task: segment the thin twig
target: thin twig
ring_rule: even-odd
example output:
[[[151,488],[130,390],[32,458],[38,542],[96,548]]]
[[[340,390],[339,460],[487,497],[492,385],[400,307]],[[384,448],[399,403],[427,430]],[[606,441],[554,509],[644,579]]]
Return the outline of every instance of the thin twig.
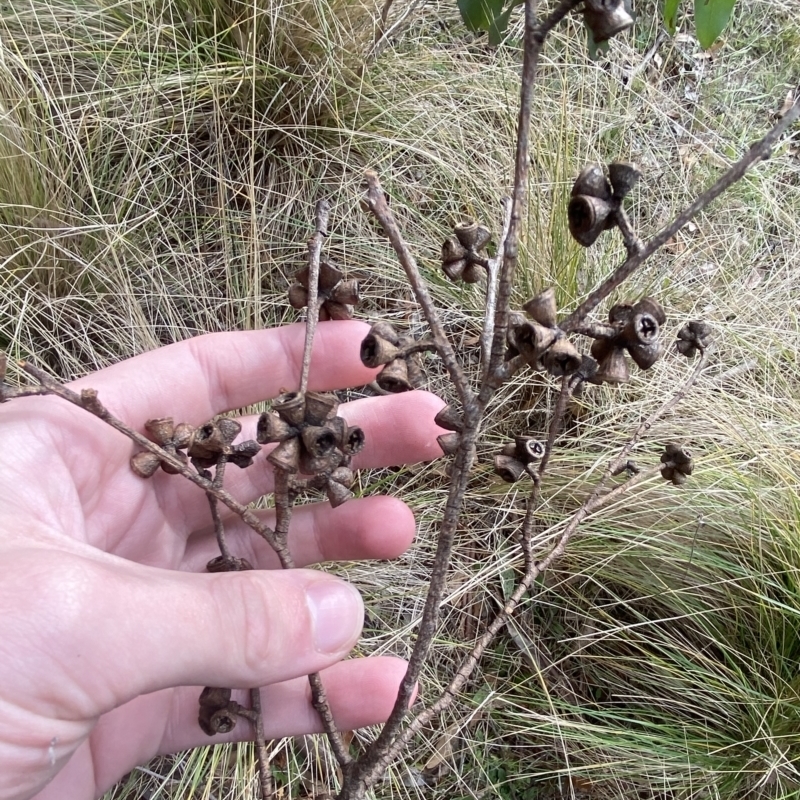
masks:
[[[266,747],[263,719],[263,713],[261,705],[260,689],[254,688],[249,691],[252,710],[254,714],[253,726],[255,730],[255,743],[262,800],[268,800],[275,796],[275,788]]]
[[[630,453],[643,435],[648,432],[654,423],[668,413],[682,400],[695,384],[706,366],[714,350],[714,346],[710,345],[701,349],[701,356],[690,375],[673,395],[647,418],[641,422],[617,456],[608,466],[603,476],[604,481],[622,468]]]
[[[568,401],[572,392],[571,375],[563,376],[559,393],[549,427],[547,440],[545,444],[545,449],[538,467],[538,480],[542,480],[550,459],[556,439],[561,431]]]
[[[280,559],[286,555],[274,535],[274,531],[261,521],[256,514],[245,505],[238,502],[223,488],[214,486],[213,482],[201,476],[187,464],[117,418],[104,407],[94,389],[83,389],[79,394],[68,388],[34,365],[24,361],[19,363],[19,368],[40,382],[42,390],[31,394],[57,396],[94,415],[173,468],[177,473],[198,486],[204,491],[214,496],[268,542]]]
[[[206,492],[214,525],[215,535],[221,554],[226,561],[230,561],[232,556],[227,544],[224,526],[222,519],[219,513],[217,496],[209,492]],[[211,484],[217,489],[222,488],[223,484],[227,461],[227,457],[223,454],[218,458],[214,476]]]
[[[506,346],[509,308],[519,249],[519,242],[527,190],[529,162],[529,135],[535,79],[540,52],[548,34],[568,13],[579,5],[582,0],[562,0],[549,16],[539,24],[537,20],[537,0],[527,0],[525,4],[525,26],[524,49],[519,108],[514,182],[509,226],[503,253],[503,260],[499,281],[493,340],[488,372],[489,376],[495,375],[500,371]]]
[[[487,265],[487,283],[485,309],[481,339],[481,359],[483,367],[483,381],[488,376],[497,304],[497,293],[499,276],[505,249],[505,244],[509,234],[512,204],[510,198],[504,197],[501,202],[503,213],[502,231],[495,257],[488,260]]]
[[[323,727],[337,762],[343,768],[349,764],[351,759],[343,739],[336,726],[319,673],[310,673],[308,679],[311,689],[312,705],[319,715]],[[276,518],[275,538],[284,545],[286,553],[289,554],[288,538],[293,508],[290,474],[285,470],[275,469],[275,487],[274,491]],[[284,569],[292,569],[295,565],[290,554],[287,560],[281,562]]]
[[[480,414],[477,404],[473,403],[465,409],[465,419],[461,442],[453,462],[451,483],[437,541],[437,547],[428,587],[428,592],[413,650],[392,711],[378,736],[365,753],[345,774],[345,782],[338,798],[362,798],[365,792],[383,773],[396,754],[394,747],[415,688],[438,627],[439,613],[445,588],[455,535],[458,527],[460,512],[474,457]]]
[[[275,484],[274,491],[276,520],[274,536],[281,543],[287,555],[286,559],[281,561],[281,566],[285,569],[291,569],[295,567],[294,561],[289,552],[288,542],[289,528],[292,516],[292,499],[290,491],[290,476],[286,470],[275,468]]]
[[[385,0],[373,40],[360,69],[360,76],[365,75],[366,67],[378,57],[392,36],[399,34],[411,19],[417,8],[424,3],[424,0],[416,0],[406,7],[400,16],[392,25],[387,27],[388,19],[394,0]]]
[[[800,96],[790,109],[767,135],[750,147],[745,155],[672,221],[647,242],[641,251],[631,255],[559,325],[565,331],[571,331],[592,311],[652,255],[665,244],[685,225],[717,198],[742,178],[753,165],[762,160],[769,158],[773,147],[786,130],[800,117]]]
[[[328,701],[326,692],[319,673],[310,673],[308,678],[311,689],[311,701],[322,722],[323,727],[335,758],[340,767],[345,768],[353,761],[349,753],[343,738],[337,727]]]
[[[606,491],[610,470],[599,480],[591,494],[573,514],[561,533],[558,540],[545,557],[537,562],[531,560],[514,591],[459,667],[449,684],[432,704],[415,715],[405,728],[389,746],[381,761],[384,767],[397,757],[413,736],[431,720],[449,707],[472,674],[483,654],[538,577],[564,554],[569,543],[580,525],[585,519],[618,499],[632,489],[651,478],[663,469],[675,465],[669,462],[657,464],[642,470],[611,490]],[[702,359],[684,383],[661,407],[638,426],[613,463],[623,459],[644,431],[649,429],[657,417],[666,413],[682,400],[695,383],[703,368]],[[522,527],[522,542],[531,540],[535,522],[539,481],[537,479]],[[381,774],[376,768],[375,773],[366,778],[374,780]]]
[[[369,169],[365,174],[368,187],[366,201],[370,211],[381,224],[393,247],[400,263],[406,273],[413,292],[431,330],[438,353],[443,362],[458,393],[463,406],[467,407],[474,396],[468,381],[458,361],[454,350],[446,335],[438,313],[416,262],[400,232],[379,181],[377,174]]]
[[[308,297],[304,348],[299,391],[304,394],[307,390],[312,351],[314,338],[319,318],[320,305],[319,298],[319,284],[320,262],[322,247],[327,232],[330,210],[330,204],[324,199],[316,203],[315,214],[315,232],[309,240],[308,245]]]

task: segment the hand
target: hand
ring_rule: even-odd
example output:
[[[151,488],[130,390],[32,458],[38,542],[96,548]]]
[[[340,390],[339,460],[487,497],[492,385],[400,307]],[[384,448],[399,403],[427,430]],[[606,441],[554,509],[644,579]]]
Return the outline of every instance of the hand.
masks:
[[[40,799],[85,800],[100,795],[131,768],[155,756],[205,744],[252,737],[250,726],[242,719],[230,735],[208,738],[196,725],[200,686],[261,687],[267,738],[319,731],[304,675],[320,669],[337,725],[346,730],[385,720],[406,667],[400,659],[372,658],[342,661],[360,635],[363,612],[360,595],[344,581],[307,569],[281,571],[269,546],[236,517],[225,518],[232,553],[248,559],[257,569],[248,573],[204,574],[205,564],[218,553],[206,499],[201,490],[181,477],[158,472],[150,481],[133,475],[128,461],[137,448],[127,438],[88,413],[55,397],[35,397],[9,401],[0,412],[0,800]],[[206,335],[125,361],[72,384],[72,388],[93,387],[109,411],[139,430],[147,418],[166,416],[197,425],[217,414],[260,401],[297,386],[304,327],[295,325],[274,330]],[[289,546],[299,567],[328,560],[396,557],[408,547],[415,531],[412,513],[400,500],[372,496],[332,509],[326,504],[300,507],[293,517]],[[431,394],[418,393],[361,400],[340,407],[342,415],[365,430],[367,445],[354,466],[367,467],[432,459],[440,455],[433,418],[442,403]],[[376,373],[361,366],[357,352],[367,326],[357,322],[321,323],[311,364],[311,390],[329,390],[368,383]],[[225,486],[235,498],[247,503],[272,489],[272,472],[262,454],[248,470],[227,469]],[[255,418],[245,417],[241,439],[254,438]],[[244,690],[234,696],[246,705]]]

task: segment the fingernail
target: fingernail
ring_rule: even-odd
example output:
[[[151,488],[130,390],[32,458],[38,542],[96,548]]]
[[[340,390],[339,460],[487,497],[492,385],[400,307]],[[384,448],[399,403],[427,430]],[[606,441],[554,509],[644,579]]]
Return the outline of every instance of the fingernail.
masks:
[[[311,615],[315,647],[318,652],[326,654],[334,653],[353,646],[359,635],[363,624],[363,603],[360,595],[354,587],[344,581],[333,579],[327,579],[311,582],[306,591],[307,600]]]

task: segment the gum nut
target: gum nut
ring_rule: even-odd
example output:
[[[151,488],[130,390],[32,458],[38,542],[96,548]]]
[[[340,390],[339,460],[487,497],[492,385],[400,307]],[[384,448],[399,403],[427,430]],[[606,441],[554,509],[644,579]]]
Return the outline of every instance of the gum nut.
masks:
[[[518,459],[524,463],[541,459],[544,453],[544,444],[539,440],[530,436],[517,436],[515,439],[515,446]]]
[[[628,351],[632,359],[640,369],[646,370],[652,367],[662,355],[662,346],[657,342],[647,345],[634,345],[628,347]]]
[[[176,468],[165,462],[162,462],[161,468],[165,473],[173,475],[176,474],[180,474],[181,470]],[[185,453],[181,452],[177,452],[173,454],[175,458],[179,460],[184,466],[188,464],[188,459]],[[214,457],[212,465],[216,463],[216,457]]]
[[[371,326],[371,330],[370,332],[386,340],[395,345],[399,345],[399,334],[393,325],[386,321],[379,321]]]
[[[451,236],[446,239],[442,246],[442,260],[443,264],[447,264],[461,260],[466,258],[467,250],[460,242],[457,237]]]
[[[541,325],[550,328],[555,327],[557,320],[557,310],[555,293],[552,287],[537,295],[523,305],[525,312],[535,321]]]
[[[545,351],[553,345],[556,340],[556,334],[554,330],[540,325],[534,322],[527,322],[514,329],[514,343],[520,354],[528,364],[536,368],[540,358]]]
[[[591,356],[598,361],[602,361],[611,351],[617,348],[610,339],[597,339],[593,341],[590,350]]]
[[[399,349],[389,341],[371,331],[362,342],[360,348],[360,357],[363,364],[369,368],[375,368],[393,361],[397,356]]]
[[[307,391],[305,395],[305,421],[310,424],[315,425],[321,425],[330,418],[336,415],[339,404],[335,394]]]
[[[295,472],[299,469],[301,444],[298,438],[293,438],[285,440],[281,443],[267,456],[267,460],[274,466],[289,472]]]
[[[660,331],[660,327],[656,319],[649,313],[641,311],[635,311],[624,327],[622,334],[622,338],[627,346],[631,346],[637,344],[647,345],[652,344],[656,341]]]
[[[600,43],[607,40],[631,27],[634,22],[633,17],[626,11],[623,0],[585,0],[584,9],[584,18],[587,26],[591,29],[595,42]]]
[[[331,259],[322,258],[320,261],[319,282],[319,290],[328,293],[343,279],[343,274]]]
[[[453,405],[446,405],[438,412],[434,419],[435,424],[442,428],[451,431],[460,432],[463,427],[463,418],[460,412],[455,409]]]
[[[306,288],[299,283],[295,283],[288,289],[288,297],[290,305],[295,309],[299,310],[307,306],[308,302],[308,292]]]
[[[344,453],[349,456],[357,454],[361,452],[365,445],[365,435],[363,429],[357,426],[352,426],[347,429],[343,450]]]
[[[442,450],[445,455],[454,455],[456,452],[460,443],[461,435],[456,432],[449,432],[449,433],[438,436],[437,441]]]
[[[182,449],[188,446],[194,431],[194,427],[187,423],[180,423],[174,428],[173,439],[173,445],[178,449]]]
[[[621,303],[611,307],[608,317],[611,324],[626,324],[634,313],[632,305]]]
[[[229,444],[223,432],[215,422],[211,421],[203,425],[195,430],[190,442],[187,453],[190,457],[198,459],[214,459],[225,451],[228,444]]]
[[[580,367],[582,358],[581,355],[570,341],[564,338],[558,340],[546,351],[542,357],[542,361],[545,368],[550,374],[556,377],[572,374]]]
[[[377,382],[380,388],[391,393],[397,393],[405,391],[409,391],[414,388],[408,378],[408,369],[405,360],[401,359],[396,359],[385,366],[377,378]]]
[[[650,314],[661,327],[666,323],[666,314],[660,303],[652,297],[642,297],[633,307],[634,313],[642,312]]]
[[[305,414],[305,400],[303,395],[298,392],[287,392],[280,395],[273,400],[272,406],[272,410],[278,414],[284,421],[296,427],[300,425],[304,422]]]
[[[442,264],[442,269],[448,279],[455,282],[461,280],[467,265],[465,258],[457,261]]]
[[[674,468],[670,466],[671,467],[663,467],[660,471],[661,476],[666,480],[672,480],[674,476],[675,472]]]
[[[491,238],[491,234],[487,228],[475,222],[470,223],[460,223],[454,227],[454,232],[458,240],[466,249],[474,252],[480,250],[487,245]]]
[[[156,472],[161,462],[158,456],[147,451],[143,451],[134,455],[130,461],[132,471],[138,476],[142,478],[149,478]]]
[[[355,479],[355,473],[348,467],[340,466],[332,471],[330,475],[330,479],[347,487],[351,487]]]
[[[598,365],[598,369],[592,380],[596,384],[607,383],[613,385],[617,385],[629,381],[629,369],[623,350],[619,348],[613,348]]]
[[[257,441],[262,444],[281,442],[296,435],[297,431],[282,419],[275,412],[263,412],[260,416],[257,425]]]
[[[612,214],[613,208],[609,203],[599,198],[586,195],[578,195],[571,199],[568,208],[568,220],[570,233],[577,242],[585,247],[591,246],[605,229],[606,222]]]
[[[241,431],[241,424],[236,420],[232,418],[226,418],[222,417],[216,421],[217,426],[225,442],[231,444],[236,437]]]
[[[480,280],[483,268],[474,263],[468,263],[463,272],[462,277],[465,283],[473,284],[478,282]]]
[[[172,416],[171,417],[161,418],[150,419],[145,422],[145,429],[153,440],[162,446],[173,440],[174,434],[174,425]]]
[[[330,300],[325,302],[322,308],[326,311],[329,319],[334,320],[348,320],[353,318],[353,311],[351,306],[343,304]]]
[[[337,284],[331,292],[331,299],[336,302],[345,305],[355,305],[360,301],[358,280],[351,280],[344,280]]]
[[[504,455],[497,455],[494,459],[494,472],[498,475],[505,481],[510,483],[519,480],[526,471],[525,466],[514,458]]]
[[[579,195],[585,195],[607,200],[611,199],[612,194],[611,189],[601,166],[597,165],[587,165],[581,172],[574,182],[571,193],[572,198]]]
[[[632,189],[641,177],[641,173],[635,164],[628,162],[614,162],[608,165],[609,177],[609,181],[613,189],[615,197],[620,200],[624,198]]]
[[[326,495],[332,507],[335,508],[343,504],[354,497],[353,493],[348,487],[334,480],[328,480],[326,484]]]
[[[328,455],[332,450],[336,448],[339,438],[334,430],[326,426],[313,426],[309,425],[303,429],[301,436],[304,448],[312,457],[318,458]]]

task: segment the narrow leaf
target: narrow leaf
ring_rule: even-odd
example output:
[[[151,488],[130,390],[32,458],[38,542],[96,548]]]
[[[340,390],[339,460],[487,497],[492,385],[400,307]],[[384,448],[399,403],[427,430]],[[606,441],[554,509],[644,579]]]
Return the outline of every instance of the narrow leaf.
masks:
[[[729,21],[736,0],[695,0],[695,24],[698,41],[704,49],[708,49],[722,32]]]
[[[663,21],[666,28],[670,35],[674,35],[677,28],[677,15],[680,4],[680,0],[664,0],[663,13]]]
[[[474,31],[488,31],[494,19],[502,12],[503,0],[458,0],[458,7],[464,22],[467,28]]]
[[[512,5],[493,19],[488,29],[488,36],[490,45],[495,46],[499,45],[502,41],[505,35],[508,25],[511,13],[514,7]]]

